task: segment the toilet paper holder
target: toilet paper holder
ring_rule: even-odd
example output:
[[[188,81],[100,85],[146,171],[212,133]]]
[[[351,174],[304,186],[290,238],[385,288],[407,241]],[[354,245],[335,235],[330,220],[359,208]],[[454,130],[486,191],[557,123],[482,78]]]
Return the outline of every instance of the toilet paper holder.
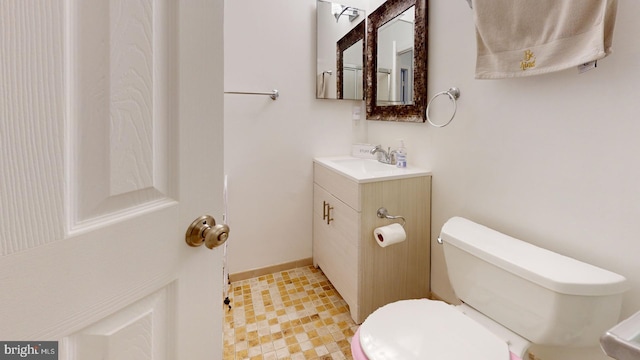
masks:
[[[380,207],[377,211],[377,217],[380,218],[390,219],[392,220],[397,219],[401,219],[402,221],[402,227],[404,227],[406,223],[406,219],[402,216],[397,216],[389,215],[389,214],[386,208],[382,207]]]

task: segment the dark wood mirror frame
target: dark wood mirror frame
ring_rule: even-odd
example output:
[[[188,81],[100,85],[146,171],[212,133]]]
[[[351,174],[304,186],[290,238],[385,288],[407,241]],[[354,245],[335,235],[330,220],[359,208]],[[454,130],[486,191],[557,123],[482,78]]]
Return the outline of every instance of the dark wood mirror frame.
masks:
[[[358,24],[352,30],[339,40],[336,45],[336,54],[337,64],[336,68],[337,76],[337,99],[344,99],[343,88],[344,77],[343,70],[344,65],[343,60],[343,52],[362,39],[362,52],[363,56],[362,60],[363,64],[366,64],[366,54],[365,50],[366,46],[365,41],[365,21],[363,20]],[[365,89],[366,84],[363,76],[363,89]]]
[[[427,0],[388,0],[368,16],[366,42],[366,59],[365,63],[366,73],[365,95],[366,103],[366,114],[367,120],[379,120],[403,122],[425,122],[425,113],[427,101],[427,47],[428,43],[427,12]],[[377,105],[377,80],[376,71],[377,67],[378,39],[377,33],[379,28],[392,19],[398,16],[415,4],[414,41],[414,97],[412,105],[395,105],[381,106]]]

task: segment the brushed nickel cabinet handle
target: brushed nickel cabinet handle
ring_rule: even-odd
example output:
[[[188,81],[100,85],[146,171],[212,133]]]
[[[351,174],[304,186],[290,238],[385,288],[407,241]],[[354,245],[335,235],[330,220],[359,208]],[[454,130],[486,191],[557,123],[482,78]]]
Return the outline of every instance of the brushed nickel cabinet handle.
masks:
[[[327,218],[327,209],[328,203],[325,201],[323,201],[323,220],[326,220]]]
[[[329,223],[335,219],[331,218],[331,210],[335,209],[329,205],[331,204],[327,203],[329,202],[323,201],[323,220],[326,220],[328,225]]]

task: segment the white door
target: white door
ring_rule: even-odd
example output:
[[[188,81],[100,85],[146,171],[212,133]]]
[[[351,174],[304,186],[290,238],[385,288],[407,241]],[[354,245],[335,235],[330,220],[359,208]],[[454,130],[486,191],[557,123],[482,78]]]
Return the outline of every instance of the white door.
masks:
[[[191,221],[207,213],[222,221],[223,47],[223,0],[1,0],[0,5],[0,341],[59,341],[59,359],[221,359],[222,351],[222,248],[188,247],[184,235]]]

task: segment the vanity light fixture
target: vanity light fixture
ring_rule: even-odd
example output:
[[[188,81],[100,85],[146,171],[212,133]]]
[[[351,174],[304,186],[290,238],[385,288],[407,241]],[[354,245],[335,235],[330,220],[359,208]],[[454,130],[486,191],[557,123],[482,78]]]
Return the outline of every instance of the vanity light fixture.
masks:
[[[359,16],[359,12],[358,9],[344,5],[334,4],[333,8],[332,10],[335,18],[337,23],[342,15],[346,15],[349,17],[349,21],[352,22]]]

